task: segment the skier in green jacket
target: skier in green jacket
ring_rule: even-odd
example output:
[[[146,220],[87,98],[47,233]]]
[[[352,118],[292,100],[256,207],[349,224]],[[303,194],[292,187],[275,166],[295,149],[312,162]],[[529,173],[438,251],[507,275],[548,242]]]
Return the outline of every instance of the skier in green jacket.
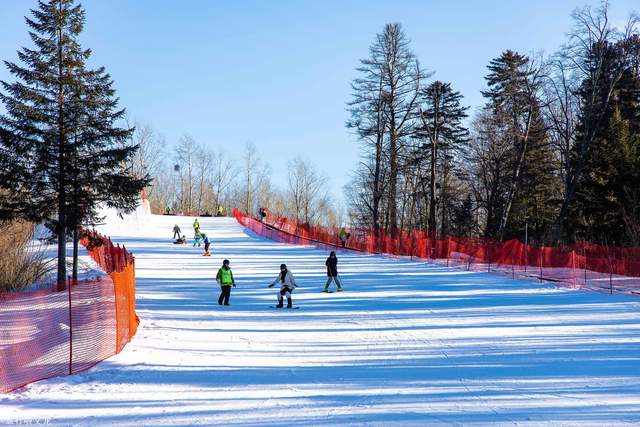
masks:
[[[221,293],[218,300],[218,304],[221,305],[229,306],[229,300],[230,296],[231,288],[236,286],[234,281],[233,274],[229,266],[230,263],[229,260],[225,259],[222,266],[218,271],[216,278],[217,283],[221,286]]]

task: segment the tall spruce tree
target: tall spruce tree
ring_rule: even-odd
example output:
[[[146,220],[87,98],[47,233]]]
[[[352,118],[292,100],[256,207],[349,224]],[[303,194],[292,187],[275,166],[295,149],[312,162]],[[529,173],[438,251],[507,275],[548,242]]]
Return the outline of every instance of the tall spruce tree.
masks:
[[[526,163],[526,157],[532,129],[538,108],[537,92],[539,83],[539,72],[528,57],[507,49],[499,58],[491,61],[488,67],[489,73],[485,78],[489,89],[481,93],[488,101],[487,106],[492,112],[495,118],[500,122],[506,138],[510,141],[512,157],[509,167],[510,175],[505,199],[497,229],[497,237],[503,238],[507,225],[515,196],[521,181],[521,175]]]
[[[78,38],[83,29],[85,18],[84,10],[72,0],[39,1],[39,8],[32,10],[32,18],[26,18],[35,49],[24,48],[17,53],[22,65],[5,61],[8,70],[18,79],[12,83],[3,82],[0,97],[7,111],[0,119],[0,220],[21,218],[33,221],[53,220],[58,243],[57,281],[64,285],[66,278],[66,238],[69,230],[77,230],[77,225],[94,213],[97,204],[101,202],[126,209],[132,208],[142,187],[149,180],[132,178],[122,167],[125,160],[135,152],[136,147],[117,148],[133,129],[120,129],[114,123],[122,117],[124,111],[115,109],[117,105],[110,78],[102,68],[94,71],[87,70],[85,63],[92,52],[81,48]]]
[[[421,91],[421,100],[420,121],[415,134],[426,141],[419,146],[419,151],[426,152],[426,156],[429,160],[429,213],[428,228],[431,233],[436,234],[437,192],[437,184],[440,183],[441,195],[441,207],[444,219],[446,212],[444,207],[446,195],[445,191],[449,157],[451,152],[460,149],[462,145],[469,140],[469,132],[462,122],[467,116],[466,112],[467,108],[461,105],[462,94],[453,90],[450,83],[436,81]],[[438,169],[442,171],[441,178],[437,176]],[[442,228],[446,227],[443,219]]]

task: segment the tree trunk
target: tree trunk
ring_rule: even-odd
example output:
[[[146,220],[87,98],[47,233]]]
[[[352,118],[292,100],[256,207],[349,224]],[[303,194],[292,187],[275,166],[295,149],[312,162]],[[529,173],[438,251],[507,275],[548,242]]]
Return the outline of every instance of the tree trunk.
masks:
[[[501,241],[503,239],[514,197],[517,190],[520,176],[526,155],[533,113],[529,110],[525,131],[522,142],[520,145],[520,151],[518,154],[518,159],[509,187],[507,198],[498,229],[498,236]]]
[[[397,232],[398,223],[397,218],[397,182],[398,176],[397,153],[397,135],[395,127],[395,117],[393,113],[391,114],[390,149],[390,165],[389,184],[388,207],[388,230],[394,236]]]
[[[443,239],[449,233],[447,219],[447,205],[448,201],[447,186],[447,182],[449,169],[447,155],[446,145],[443,152],[444,153],[443,160],[443,174],[441,184],[441,212],[442,216],[441,225],[441,232],[440,234]]]
[[[57,236],[58,240],[57,257],[57,279],[58,289],[62,290],[66,288],[66,219],[65,174],[66,164],[65,159],[64,122],[63,118],[64,110],[63,63],[62,28],[58,28],[57,32],[58,38],[58,100],[58,201],[58,213]],[[62,1],[59,4],[59,10],[62,15]]]
[[[73,266],[72,277],[74,284],[78,279],[78,256],[79,234],[79,225],[75,225],[73,232]]]
[[[380,181],[383,144],[384,131],[379,129],[376,138],[376,148],[374,172],[373,193],[372,221],[373,225],[373,229],[376,234],[379,232],[380,226],[380,202],[382,198],[381,183]],[[380,121],[380,112],[378,115]]]

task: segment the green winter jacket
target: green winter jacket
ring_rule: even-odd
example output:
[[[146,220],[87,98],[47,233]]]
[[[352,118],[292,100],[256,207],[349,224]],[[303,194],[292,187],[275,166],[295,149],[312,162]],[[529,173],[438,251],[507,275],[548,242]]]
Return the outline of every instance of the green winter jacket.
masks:
[[[218,271],[216,278],[216,281],[222,286],[231,286],[234,284],[234,280],[232,272],[230,268],[227,268],[221,267]]]

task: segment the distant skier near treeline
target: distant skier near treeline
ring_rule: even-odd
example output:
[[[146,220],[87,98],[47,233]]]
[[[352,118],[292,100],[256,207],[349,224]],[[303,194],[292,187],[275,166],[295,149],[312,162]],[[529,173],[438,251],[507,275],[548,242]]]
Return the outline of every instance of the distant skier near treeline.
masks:
[[[287,308],[293,308],[292,296],[291,295],[294,289],[297,285],[293,276],[291,272],[287,268],[286,264],[281,264],[280,269],[280,273],[276,279],[269,285],[269,288],[275,286],[278,282],[281,286],[278,296],[278,304],[275,308],[283,308],[283,300],[285,296],[287,299]]]
[[[221,293],[218,300],[218,304],[228,306],[230,297],[231,287],[236,287],[233,275],[229,265],[230,264],[229,260],[225,259],[222,266],[218,271],[216,278],[217,283],[221,286]]]
[[[338,277],[337,265],[338,261],[335,251],[331,251],[331,252],[325,263],[327,270],[327,274],[328,278],[324,288],[322,292],[329,292],[329,286],[333,280],[337,287],[338,292],[343,292],[342,286]]]
[[[341,242],[341,244],[343,248],[346,247],[346,243],[350,236],[350,232],[349,234],[344,227],[341,227],[340,231],[339,232],[339,238]]]
[[[200,227],[199,220],[196,218],[193,224],[194,232],[194,233],[200,230]]]

